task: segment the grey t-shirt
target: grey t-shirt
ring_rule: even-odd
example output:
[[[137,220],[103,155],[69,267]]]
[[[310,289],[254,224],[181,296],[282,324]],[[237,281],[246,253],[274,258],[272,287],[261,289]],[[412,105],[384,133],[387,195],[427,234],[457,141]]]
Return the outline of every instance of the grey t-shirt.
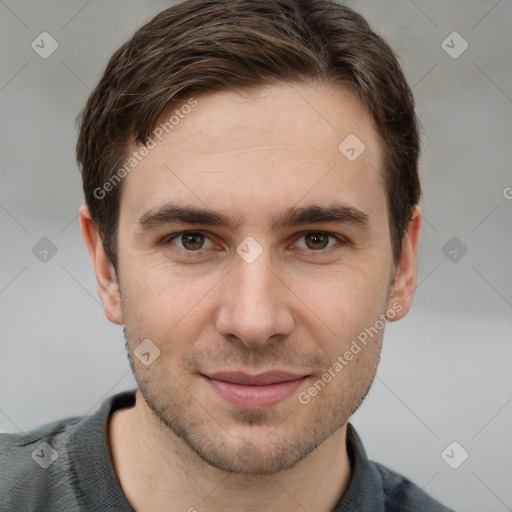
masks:
[[[123,492],[114,470],[107,439],[108,418],[117,409],[134,406],[135,402],[135,389],[109,396],[94,414],[57,420],[23,434],[9,433],[0,434],[0,511],[5,512],[81,511],[134,512]],[[352,475],[348,488],[333,512],[453,512],[430,497],[417,486],[399,474],[378,463],[368,460],[363,445],[353,426],[349,422],[347,432],[347,446],[352,468]]]

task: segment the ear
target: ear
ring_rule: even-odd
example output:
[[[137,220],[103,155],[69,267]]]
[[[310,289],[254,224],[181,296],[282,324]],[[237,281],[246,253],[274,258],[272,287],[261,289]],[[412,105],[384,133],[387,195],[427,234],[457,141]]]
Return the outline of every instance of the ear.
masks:
[[[408,312],[411,306],[416,287],[418,270],[417,269],[417,262],[419,238],[422,224],[422,210],[417,204],[414,209],[412,218],[409,223],[407,231],[404,235],[402,243],[402,255],[401,260],[396,270],[394,280],[392,284],[388,300],[388,309],[392,309],[396,314],[392,317],[387,318],[390,321],[395,321],[404,317]]]
[[[95,274],[100,298],[103,304],[106,317],[113,323],[120,324],[123,322],[119,288],[115,271],[104,249],[103,242],[92,218],[88,206],[85,204],[80,207],[79,212],[81,231],[88,250]]]

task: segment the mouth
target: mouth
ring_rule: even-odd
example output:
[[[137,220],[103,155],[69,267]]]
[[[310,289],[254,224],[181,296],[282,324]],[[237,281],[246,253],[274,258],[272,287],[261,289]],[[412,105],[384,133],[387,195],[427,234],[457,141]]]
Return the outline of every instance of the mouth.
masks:
[[[207,375],[200,374],[212,390],[225,401],[238,408],[255,410],[273,407],[290,396],[310,376],[280,371],[271,371],[251,376],[242,372],[219,372]]]

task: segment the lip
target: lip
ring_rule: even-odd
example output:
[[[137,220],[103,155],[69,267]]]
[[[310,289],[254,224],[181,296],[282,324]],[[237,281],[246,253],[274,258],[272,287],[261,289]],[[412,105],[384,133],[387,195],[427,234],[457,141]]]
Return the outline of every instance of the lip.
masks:
[[[239,371],[233,372],[221,372],[205,375],[207,377],[216,380],[224,381],[229,383],[240,384],[248,386],[260,386],[286,382],[299,379],[306,375],[301,374],[297,374],[290,372],[274,370],[258,374],[252,375]]]
[[[265,409],[276,405],[291,395],[309,376],[279,371],[271,371],[251,376],[242,372],[220,372],[209,375],[201,375],[215,392],[226,401],[238,408],[247,409]]]

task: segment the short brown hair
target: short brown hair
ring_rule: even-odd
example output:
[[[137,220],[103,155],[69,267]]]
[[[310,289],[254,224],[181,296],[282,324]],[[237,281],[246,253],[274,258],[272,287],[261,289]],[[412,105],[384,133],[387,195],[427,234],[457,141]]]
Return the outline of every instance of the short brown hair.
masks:
[[[186,0],[163,11],[138,30],[111,58],[100,81],[79,115],[79,134],[77,146],[77,160],[81,169],[85,199],[102,238],[105,250],[117,273],[117,233],[122,185],[110,187],[107,195],[98,199],[98,192],[124,164],[127,157],[127,144],[134,143],[144,145],[164,110],[195,93],[227,89],[243,91],[280,83],[322,81],[337,84],[352,92],[362,101],[373,118],[383,149],[390,233],[395,264],[400,261],[402,239],[421,194],[417,167],[420,151],[418,123],[414,108],[414,99],[398,61],[389,45],[373,31],[363,17],[348,7],[329,0]]]

